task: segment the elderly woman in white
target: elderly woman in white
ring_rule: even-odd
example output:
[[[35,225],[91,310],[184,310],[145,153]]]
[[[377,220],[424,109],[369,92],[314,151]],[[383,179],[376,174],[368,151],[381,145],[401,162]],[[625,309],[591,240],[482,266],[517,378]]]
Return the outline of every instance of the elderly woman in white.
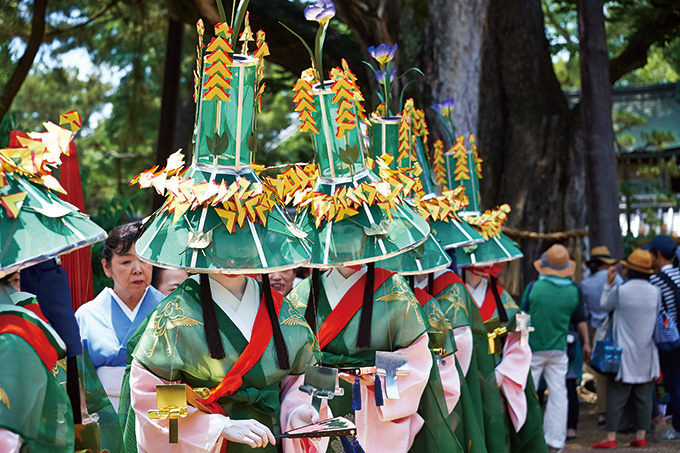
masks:
[[[655,379],[659,377],[660,372],[658,350],[652,339],[660,302],[660,293],[658,288],[648,282],[648,276],[653,273],[650,251],[637,249],[622,263],[625,282],[618,286],[614,281],[617,271],[615,266],[610,267],[607,280],[600,301],[601,310],[613,313],[613,337],[616,343],[622,350],[621,365],[617,376],[608,376],[606,429],[608,434],[605,440],[594,444],[593,448],[613,448],[617,446],[616,435],[626,403],[631,395],[634,404],[636,423],[636,439],[629,444],[635,447],[647,447],[645,436],[650,426],[652,414],[652,395]]]

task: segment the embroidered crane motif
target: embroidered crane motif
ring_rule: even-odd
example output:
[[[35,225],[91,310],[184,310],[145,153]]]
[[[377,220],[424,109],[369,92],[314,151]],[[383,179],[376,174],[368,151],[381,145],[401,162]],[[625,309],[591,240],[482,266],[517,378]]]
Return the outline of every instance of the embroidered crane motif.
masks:
[[[464,300],[463,299],[460,294],[461,290],[458,285],[454,285],[444,292],[437,296],[437,298],[440,302],[445,300],[451,304],[444,312],[448,315],[452,308],[454,309],[453,318],[453,322],[456,323],[458,316],[459,311],[461,310],[465,313],[466,318],[470,316]]]
[[[388,302],[400,300],[405,300],[408,304],[406,313],[405,314],[405,319],[409,318],[408,317],[409,310],[413,310],[420,324],[424,324],[421,315],[420,305],[413,294],[411,289],[406,282],[406,281],[400,278],[396,278],[389,294],[387,294],[375,300],[376,302],[383,301]]]
[[[187,317],[183,308],[179,307],[178,301],[179,296],[166,304],[159,314],[154,317],[153,325],[155,341],[147,357],[151,357],[154,353],[159,337],[164,336],[166,343],[168,356],[172,355],[172,350],[168,336],[168,330],[178,327],[189,327],[203,325],[203,323],[194,319]]]

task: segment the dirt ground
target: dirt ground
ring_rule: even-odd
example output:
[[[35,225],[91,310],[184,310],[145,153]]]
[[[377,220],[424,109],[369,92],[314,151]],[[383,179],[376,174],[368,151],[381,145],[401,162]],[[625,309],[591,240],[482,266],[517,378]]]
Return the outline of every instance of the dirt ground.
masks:
[[[608,450],[596,449],[591,448],[592,444],[605,439],[606,433],[603,427],[597,425],[596,406],[594,402],[595,395],[587,393],[580,393],[580,412],[579,421],[576,439],[567,441],[564,453],[576,452],[580,453],[601,452]],[[630,441],[634,440],[634,433],[628,434],[617,433],[617,438],[618,448],[612,451],[635,451],[647,453],[663,453],[680,452],[680,441],[671,441],[659,438],[664,433],[671,424],[668,422],[661,422],[654,427],[654,432],[647,433],[646,440],[647,438],[648,448],[637,448],[629,446]]]

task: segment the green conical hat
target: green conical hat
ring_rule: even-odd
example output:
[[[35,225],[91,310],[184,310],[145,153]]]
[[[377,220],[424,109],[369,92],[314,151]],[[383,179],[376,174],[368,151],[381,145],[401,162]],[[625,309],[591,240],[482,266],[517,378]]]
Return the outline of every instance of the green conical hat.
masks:
[[[19,176],[6,174],[7,185],[0,190],[3,206],[7,203],[19,207],[18,216],[7,215],[10,209],[6,208],[0,212],[0,239],[2,246],[0,253],[0,277],[82,247],[88,246],[106,238],[106,232],[90,220],[89,216],[82,213],[74,206],[58,198],[54,193]],[[23,201],[10,201],[22,196],[16,194],[25,194]]]
[[[296,223],[308,236],[312,243],[311,265],[322,267],[343,266],[373,262],[400,254],[424,242],[430,231],[428,223],[398,197],[401,190],[397,180],[391,183],[378,177],[366,167],[366,153],[358,120],[363,114],[360,103],[355,100],[360,94],[353,75],[345,65],[343,69],[335,68],[333,81],[313,88],[308,79],[302,78],[295,85],[296,110],[300,113],[303,131],[312,132],[318,167],[318,177],[309,197],[311,206],[304,207],[304,201],[298,200],[299,211]]]
[[[393,171],[402,168],[413,168],[418,162],[420,172],[410,172],[409,176],[416,178],[421,186],[416,190],[419,194],[418,200],[410,200],[409,202],[418,206],[418,211],[427,218],[432,214],[428,208],[432,208],[435,212],[440,211],[441,202],[453,207],[449,192],[440,197],[436,195],[429,164],[425,156],[425,148],[423,143],[422,136],[427,134],[424,113],[413,109],[412,99],[406,102],[402,116],[386,118],[371,117],[371,146],[374,156],[389,154],[393,159],[388,165]],[[455,210],[451,209],[449,216],[445,216],[443,220],[435,220],[429,217],[429,223],[435,237],[445,249],[483,242],[483,237],[465,222],[457,218]]]
[[[484,266],[517,259],[523,256],[516,244],[501,232],[501,225],[505,220],[510,209],[508,205],[504,205],[495,210],[490,210],[480,214],[481,198],[479,188],[479,179],[481,175],[481,160],[478,156],[473,134],[470,138],[470,147],[465,146],[463,136],[459,136],[457,141],[450,151],[445,154],[447,185],[462,184],[468,197],[470,204],[458,214],[478,228],[486,239],[484,243],[456,249],[455,255],[458,267]]]
[[[444,250],[436,239],[430,234],[425,242],[413,249],[389,259],[377,262],[375,266],[406,275],[419,275],[434,272],[448,268],[452,261],[450,257]]]
[[[523,257],[522,253],[518,248],[516,244],[503,233],[501,231],[497,236],[491,237],[483,243],[456,249],[455,254],[458,267],[463,268],[477,266],[486,266],[497,263],[509,261]]]
[[[304,236],[287,218],[282,208],[278,206],[274,195],[261,181],[252,166],[252,150],[255,142],[253,128],[255,111],[261,92],[262,70],[261,59],[245,56],[234,55],[231,62],[227,39],[222,28],[205,50],[201,77],[197,86],[199,103],[197,111],[193,160],[189,170],[181,170],[183,156],[178,152],[168,159],[168,166],[160,171],[152,169],[139,175],[135,180],[143,187],[155,187],[161,194],[166,193],[168,197],[164,206],[151,217],[136,244],[137,255],[144,261],[163,267],[205,273],[266,273],[303,266],[309,259],[309,251],[301,241]],[[258,48],[254,55],[266,55],[261,50],[265,45],[258,37]]]
[[[60,164],[60,155],[67,150],[73,133],[51,123],[45,123],[46,133],[32,133],[19,139],[21,147],[0,150],[0,201],[2,208],[0,214],[0,277],[13,273],[21,269],[50,259],[73,250],[93,244],[106,238],[106,232],[71,204],[59,199],[55,192],[65,193],[58,182],[51,174],[51,168]]]

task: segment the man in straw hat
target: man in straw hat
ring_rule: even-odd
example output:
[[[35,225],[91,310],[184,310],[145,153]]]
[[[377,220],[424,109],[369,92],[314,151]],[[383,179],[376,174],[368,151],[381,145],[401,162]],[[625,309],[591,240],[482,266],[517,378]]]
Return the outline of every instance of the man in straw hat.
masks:
[[[596,329],[601,327],[607,315],[600,307],[600,299],[607,277],[609,267],[617,263],[617,260],[611,256],[609,249],[605,245],[592,248],[590,256],[586,263],[591,273],[583,279],[579,286],[583,298],[584,308],[587,312],[590,326],[589,332],[592,338]],[[605,421],[606,405],[606,384],[607,380],[605,376],[592,370],[596,377],[598,425],[604,425]],[[623,283],[621,276],[617,274],[615,282],[617,285]]]
[[[577,325],[583,339],[583,352],[585,357],[589,357],[591,349],[585,313],[580,298],[578,287],[571,281],[576,265],[563,245],[555,244],[542,254],[540,258],[533,263],[539,274],[539,279],[529,284],[522,297],[522,309],[530,314],[535,330],[529,339],[532,351],[531,370],[534,382],[539,382],[542,374],[550,391],[544,415],[544,430],[546,442],[551,449],[558,450],[563,448],[566,440],[568,403],[566,384],[566,376],[568,368],[568,359],[566,351],[569,323],[573,320]]]

